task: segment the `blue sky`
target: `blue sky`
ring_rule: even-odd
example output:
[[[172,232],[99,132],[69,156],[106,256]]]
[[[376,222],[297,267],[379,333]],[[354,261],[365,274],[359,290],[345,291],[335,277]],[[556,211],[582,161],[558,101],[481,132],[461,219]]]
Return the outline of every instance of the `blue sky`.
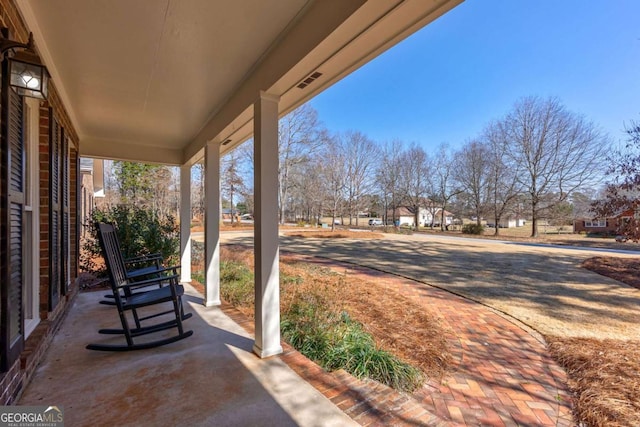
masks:
[[[397,138],[406,142],[416,142],[428,149],[444,142],[456,147],[479,134],[487,123],[506,114],[518,98],[533,95],[545,97],[555,96],[571,111],[583,115],[600,127],[615,141],[624,140],[624,123],[640,119],[640,0],[467,0],[459,6],[350,75],[311,101],[325,126],[332,131],[359,130],[380,143]]]

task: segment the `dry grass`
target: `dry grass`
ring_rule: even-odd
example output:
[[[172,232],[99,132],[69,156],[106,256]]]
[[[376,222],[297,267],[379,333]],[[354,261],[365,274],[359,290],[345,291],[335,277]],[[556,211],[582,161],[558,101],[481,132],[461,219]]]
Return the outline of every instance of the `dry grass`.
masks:
[[[384,237],[383,234],[374,232],[362,231],[336,230],[334,231],[326,230],[328,231],[304,231],[296,232],[294,231],[285,233],[286,236],[304,238],[339,238],[362,239],[379,239]]]
[[[551,354],[567,370],[569,386],[575,395],[575,417],[586,425],[604,427],[640,426],[640,341],[602,340],[580,338],[567,338],[547,337]]]

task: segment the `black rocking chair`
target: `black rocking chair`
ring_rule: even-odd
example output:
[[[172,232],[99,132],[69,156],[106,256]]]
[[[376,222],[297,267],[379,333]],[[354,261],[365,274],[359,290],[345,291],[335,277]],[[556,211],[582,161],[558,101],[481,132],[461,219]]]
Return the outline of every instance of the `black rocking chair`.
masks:
[[[96,227],[98,231],[98,236],[110,279],[113,293],[113,298],[123,329],[100,329],[99,334],[123,334],[126,339],[126,344],[90,344],[85,347],[91,350],[114,351],[138,350],[151,348],[171,343],[191,336],[194,331],[184,331],[182,321],[190,317],[190,313],[185,315],[181,298],[184,293],[184,287],[179,282],[178,267],[172,267],[157,269],[153,272],[153,277],[135,281],[128,275],[125,262],[122,256],[114,226],[106,223],[98,223]],[[145,335],[171,329],[176,327],[178,334],[153,341],[148,340],[141,342],[135,338]],[[172,308],[150,314],[138,312],[140,308],[153,306],[169,302]],[[170,320],[143,326],[142,322],[165,315],[172,316]],[[161,287],[135,292],[138,288],[157,285]],[[127,312],[131,313],[135,327],[130,327]]]

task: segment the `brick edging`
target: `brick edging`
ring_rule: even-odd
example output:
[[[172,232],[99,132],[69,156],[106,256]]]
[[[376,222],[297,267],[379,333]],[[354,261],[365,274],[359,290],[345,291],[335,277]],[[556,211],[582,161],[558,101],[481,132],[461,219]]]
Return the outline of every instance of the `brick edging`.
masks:
[[[343,370],[328,372],[286,343],[282,341],[283,353],[277,356],[302,378],[331,401],[347,415],[362,426],[413,426],[417,425],[446,426],[451,424],[433,414],[428,412],[418,400],[406,393],[400,392],[375,381],[366,379],[362,380],[356,378]],[[255,328],[253,320],[231,305],[223,302],[219,309],[251,335],[255,335]]]

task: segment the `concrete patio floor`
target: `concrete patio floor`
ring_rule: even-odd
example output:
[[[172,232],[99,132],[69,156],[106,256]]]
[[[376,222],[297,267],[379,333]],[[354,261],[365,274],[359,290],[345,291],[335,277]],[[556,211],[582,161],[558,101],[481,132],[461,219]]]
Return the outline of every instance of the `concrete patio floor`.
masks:
[[[357,425],[345,413],[288,367],[281,358],[260,359],[252,353],[253,338],[218,308],[205,308],[201,303],[201,298],[188,284],[184,310],[195,315],[184,324],[194,332],[193,336],[175,343],[149,350],[129,352],[102,352],[86,350],[85,344],[108,341],[113,338],[96,333],[102,327],[117,327],[119,323],[115,309],[98,303],[104,292],[81,293],[77,297],[72,308],[52,343],[46,356],[20,400],[18,405],[58,405],[64,407],[65,424],[69,426],[123,425],[150,426],[295,426],[336,426]]]

